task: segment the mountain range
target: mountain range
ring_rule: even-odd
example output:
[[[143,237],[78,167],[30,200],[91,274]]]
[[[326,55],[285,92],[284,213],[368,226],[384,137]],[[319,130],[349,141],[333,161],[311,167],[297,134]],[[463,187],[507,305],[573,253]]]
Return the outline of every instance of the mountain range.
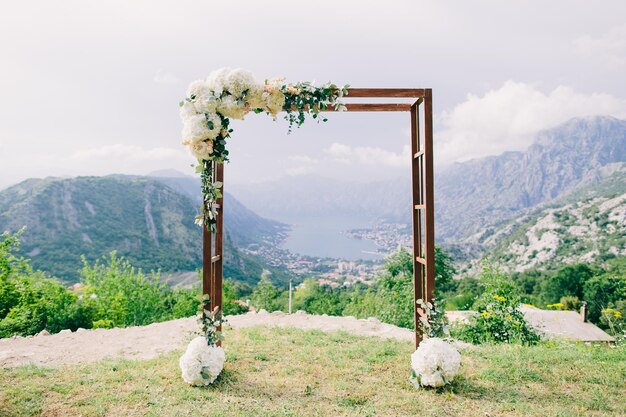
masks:
[[[442,242],[459,240],[468,235],[478,232],[486,226],[518,215],[528,210],[566,195],[580,188],[600,182],[626,162],[626,121],[608,117],[589,117],[574,119],[554,128],[538,133],[533,144],[525,152],[507,152],[501,155],[456,164],[441,173],[436,179],[436,214],[439,238]]]
[[[439,243],[451,245],[492,225],[511,218],[589,185],[599,183],[626,162],[626,121],[604,116],[573,119],[561,125],[538,133],[532,145],[525,151],[504,153],[500,155],[462,162],[436,171],[435,186],[436,239]],[[410,179],[406,178],[364,184],[339,181],[312,176],[288,178],[263,184],[231,186],[231,190],[243,204],[262,215],[280,220],[304,215],[321,216],[329,213],[360,217],[367,221],[411,223]]]
[[[91,263],[114,250],[131,261],[134,265],[147,271],[160,269],[165,272],[193,271],[201,267],[201,228],[194,224],[194,218],[198,211],[200,197],[192,197],[200,188],[181,190],[177,187],[193,183],[187,178],[179,184],[177,178],[161,178],[115,175],[104,177],[93,177],[30,179],[0,191],[0,230],[15,232],[25,227],[21,242],[21,252],[32,260],[32,265],[68,282],[76,281],[82,264],[81,254]],[[271,238],[273,234],[282,232],[286,226],[277,222],[264,219],[247,209],[227,193],[225,199],[229,209],[225,215],[225,275],[254,284],[265,268],[270,269],[275,280],[288,279],[284,271],[267,267],[261,259],[238,251],[238,247]]]
[[[600,116],[573,119],[559,126],[538,133],[533,144],[526,150],[463,162],[435,171],[436,238],[459,260],[475,260],[486,254],[518,270],[545,264],[619,256],[626,244],[620,218],[626,204],[623,198],[626,189],[626,121]],[[167,272],[194,271],[201,266],[201,229],[192,223],[201,202],[199,179],[166,170],[143,177],[118,175],[94,177],[30,179],[0,191],[0,230],[16,231],[26,225],[21,252],[32,259],[33,265],[70,282],[77,279],[82,255],[91,262],[114,250],[145,270],[160,269]],[[225,196],[225,275],[254,285],[264,269],[270,270],[275,281],[286,281],[291,275],[279,268],[271,268],[258,256],[245,253],[238,249],[257,244],[272,245],[288,228],[282,221],[305,216],[348,216],[366,221],[410,223],[410,184],[408,178],[367,183],[357,183],[312,176],[299,176],[262,184],[246,185],[228,184]]]

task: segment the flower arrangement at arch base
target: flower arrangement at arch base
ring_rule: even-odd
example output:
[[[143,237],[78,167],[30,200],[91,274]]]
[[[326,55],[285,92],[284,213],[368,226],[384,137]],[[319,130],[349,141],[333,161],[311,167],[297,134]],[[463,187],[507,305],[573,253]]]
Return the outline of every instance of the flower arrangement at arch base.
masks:
[[[181,357],[179,361],[183,380],[193,386],[205,386],[209,385],[215,381],[223,369],[226,358],[225,353],[223,348],[217,345],[219,341],[223,340],[223,336],[219,329],[225,322],[218,306],[210,312],[210,300],[206,294],[203,299],[202,310],[199,319],[202,329],[202,335],[195,338],[190,342],[185,352]]]
[[[424,338],[415,352],[411,355],[411,375],[410,382],[417,388],[427,387],[436,388],[442,387],[452,382],[460,370],[460,353],[445,339],[449,337],[445,312],[438,307],[436,301],[428,302],[418,298],[417,303],[424,313],[420,318],[418,326]]]

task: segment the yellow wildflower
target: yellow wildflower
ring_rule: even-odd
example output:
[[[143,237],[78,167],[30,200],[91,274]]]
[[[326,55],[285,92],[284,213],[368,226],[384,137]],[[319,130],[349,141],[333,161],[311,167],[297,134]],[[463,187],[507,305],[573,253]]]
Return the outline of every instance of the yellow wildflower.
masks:
[[[620,318],[622,317],[622,313],[619,311],[612,308],[607,308],[600,311],[604,314],[608,316],[612,316],[611,315],[615,318]]]
[[[493,298],[498,301],[502,302],[506,300],[507,299],[503,296],[497,295],[493,295]]]

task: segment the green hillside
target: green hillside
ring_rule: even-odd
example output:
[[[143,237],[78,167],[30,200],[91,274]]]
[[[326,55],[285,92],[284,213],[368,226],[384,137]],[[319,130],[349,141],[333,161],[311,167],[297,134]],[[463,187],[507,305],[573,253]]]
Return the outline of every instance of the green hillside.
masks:
[[[201,230],[193,221],[199,205],[188,195],[173,188],[154,178],[119,176],[102,177],[81,177],[69,179],[50,178],[28,180],[0,192],[0,230],[16,231],[26,226],[22,241],[22,255],[32,259],[32,265],[68,282],[74,282],[82,265],[81,254],[90,262],[114,251],[130,260],[132,264],[147,271],[160,270],[165,272],[192,271],[201,267]],[[225,259],[225,275],[252,284],[258,280],[263,270],[261,261],[249,255],[242,255],[235,247],[235,242],[245,240],[232,237],[245,234],[247,241],[263,238],[263,233],[279,232],[279,224],[262,219],[250,212],[238,215],[235,205],[232,209],[234,217],[254,217],[254,221],[264,225],[262,232],[251,234],[230,226],[226,218]],[[285,274],[281,271],[272,271],[274,280],[285,279]]]

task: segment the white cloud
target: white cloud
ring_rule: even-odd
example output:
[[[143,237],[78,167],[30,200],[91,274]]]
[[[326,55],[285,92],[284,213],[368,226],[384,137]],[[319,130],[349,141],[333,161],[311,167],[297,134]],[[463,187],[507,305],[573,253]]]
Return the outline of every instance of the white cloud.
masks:
[[[353,147],[339,143],[333,143],[325,150],[331,157],[334,161],[343,163],[378,164],[394,167],[401,167],[408,166],[410,161],[410,150],[408,145],[403,147],[402,153],[398,153],[377,147]]]
[[[625,25],[617,26],[596,37],[586,34],[578,38],[574,42],[574,47],[577,53],[587,58],[594,57],[601,65],[615,70],[625,68],[626,66],[626,23]]]
[[[350,156],[352,153],[352,149],[350,146],[343,144],[338,143],[334,143],[327,149],[327,153],[334,157],[343,157]]]
[[[153,78],[153,81],[158,84],[167,84],[176,85],[181,84],[181,80],[173,74],[165,71],[161,69],[159,69]]]
[[[290,176],[296,176],[301,175],[308,174],[313,172],[313,168],[310,166],[298,166],[300,167],[295,167],[286,169],[286,174]]]
[[[135,145],[116,144],[100,147],[81,150],[77,151],[72,154],[72,159],[81,161],[101,159],[116,160],[123,159],[137,161],[152,161],[178,159],[185,156],[184,151],[170,148],[159,147],[148,149]]]
[[[316,164],[320,161],[316,159],[309,156],[303,155],[291,155],[286,158],[290,161],[292,161],[304,164]]]
[[[570,87],[560,86],[547,93],[541,91],[531,84],[507,81],[498,89],[488,91],[482,96],[468,95],[466,100],[449,111],[445,111],[437,116],[435,137],[436,157],[438,163],[458,161],[499,154],[505,151],[526,149],[532,142],[534,134],[543,129],[553,127],[574,117],[597,115],[610,115],[621,118],[626,117],[626,100],[599,93],[585,94],[577,92]]]
[[[287,159],[298,164],[297,166],[288,168],[284,172],[289,176],[295,176],[307,174],[311,173],[315,171],[315,167],[319,164],[319,160],[306,155],[289,155]]]

